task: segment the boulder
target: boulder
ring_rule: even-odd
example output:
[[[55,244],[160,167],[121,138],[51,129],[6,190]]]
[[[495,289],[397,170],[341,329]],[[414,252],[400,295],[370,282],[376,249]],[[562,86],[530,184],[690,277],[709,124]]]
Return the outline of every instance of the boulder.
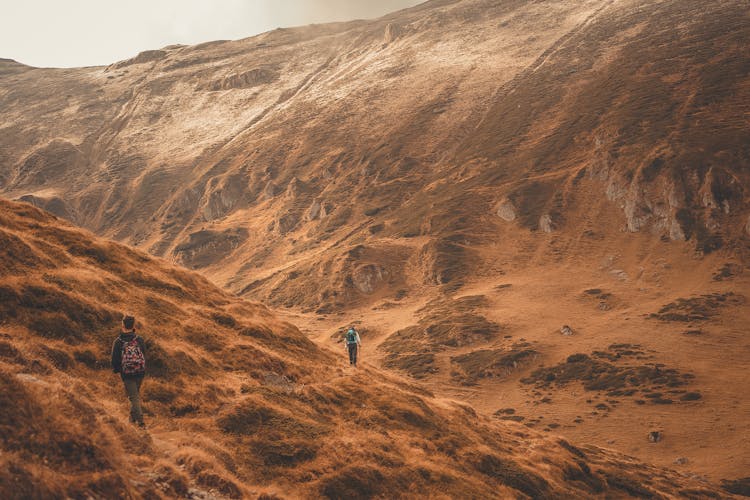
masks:
[[[515,220],[517,216],[515,206],[511,201],[506,199],[499,203],[496,209],[496,214],[504,220],[509,222]]]
[[[649,442],[654,443],[661,441],[662,437],[662,432],[660,431],[653,431],[649,432],[648,437]]]

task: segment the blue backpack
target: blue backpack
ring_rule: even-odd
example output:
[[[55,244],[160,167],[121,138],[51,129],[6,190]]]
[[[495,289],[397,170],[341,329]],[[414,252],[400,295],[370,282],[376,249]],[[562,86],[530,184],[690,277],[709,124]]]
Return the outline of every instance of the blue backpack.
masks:
[[[356,342],[356,333],[353,329],[349,329],[346,335],[347,344],[355,344]]]

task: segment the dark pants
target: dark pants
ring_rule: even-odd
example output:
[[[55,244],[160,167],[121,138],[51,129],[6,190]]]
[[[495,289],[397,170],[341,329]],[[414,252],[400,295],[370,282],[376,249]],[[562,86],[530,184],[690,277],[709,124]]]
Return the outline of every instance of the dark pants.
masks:
[[[123,378],[124,387],[131,406],[130,413],[130,421],[134,423],[143,423],[143,415],[141,405],[139,391],[144,377],[138,377],[136,378]]]
[[[351,344],[348,344],[348,348],[349,358],[350,364],[355,365],[356,365],[357,361],[358,345],[355,343]]]

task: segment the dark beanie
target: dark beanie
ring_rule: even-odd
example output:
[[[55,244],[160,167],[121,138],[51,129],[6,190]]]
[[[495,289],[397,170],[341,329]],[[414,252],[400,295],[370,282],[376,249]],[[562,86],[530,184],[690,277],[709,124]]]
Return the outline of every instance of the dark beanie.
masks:
[[[122,320],[123,326],[127,329],[131,330],[133,329],[135,324],[135,320],[134,316],[130,315],[124,315],[123,319]]]

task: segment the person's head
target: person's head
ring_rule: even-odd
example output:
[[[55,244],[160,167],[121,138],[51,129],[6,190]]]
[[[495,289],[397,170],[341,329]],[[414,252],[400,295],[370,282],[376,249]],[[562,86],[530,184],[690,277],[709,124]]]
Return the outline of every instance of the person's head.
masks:
[[[129,331],[134,329],[135,323],[135,317],[129,314],[125,314],[122,319],[122,323],[123,329]]]

